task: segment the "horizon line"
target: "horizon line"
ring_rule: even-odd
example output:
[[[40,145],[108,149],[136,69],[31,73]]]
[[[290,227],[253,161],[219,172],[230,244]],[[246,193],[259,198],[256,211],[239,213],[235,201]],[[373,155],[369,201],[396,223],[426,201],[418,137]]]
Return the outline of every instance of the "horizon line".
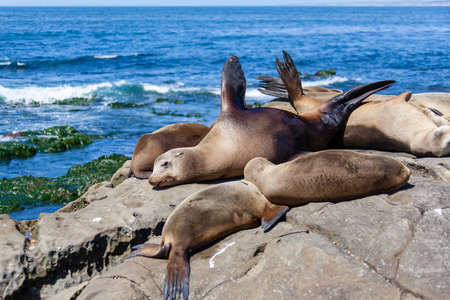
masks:
[[[442,3],[418,4],[400,4],[396,5],[388,4],[390,5],[380,4],[354,4],[350,5],[328,4],[304,5],[243,5],[15,5],[0,5],[0,7],[61,7],[446,7],[450,6],[450,2],[444,2]]]

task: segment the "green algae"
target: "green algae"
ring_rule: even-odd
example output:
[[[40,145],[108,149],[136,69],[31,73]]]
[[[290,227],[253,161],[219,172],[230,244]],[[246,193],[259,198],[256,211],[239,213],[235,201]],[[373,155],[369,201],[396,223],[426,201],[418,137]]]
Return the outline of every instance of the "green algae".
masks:
[[[166,102],[177,104],[185,104],[185,101],[184,101],[177,99],[172,100],[167,98],[157,98],[155,102],[157,103]]]
[[[95,97],[91,98],[77,97],[74,97],[70,98],[62,100],[58,100],[51,103],[53,105],[71,105],[86,106],[90,103],[96,100],[96,98]]]
[[[14,158],[23,158],[21,159],[28,158],[34,156],[37,152],[36,148],[32,146],[17,142],[3,142],[1,143],[0,144],[0,161],[10,160]]]
[[[330,69],[326,70],[320,70],[315,73],[315,76],[329,76],[336,75],[336,71],[333,69]]]
[[[123,103],[125,102],[112,102],[114,103],[110,103],[107,105],[114,109],[134,108],[140,108],[145,106],[129,102]]]
[[[80,148],[85,146],[91,144],[93,139],[101,139],[106,137],[99,135],[90,135],[79,132],[73,127],[69,125],[64,126],[57,126],[48,128],[38,132],[30,131],[23,132],[22,137],[28,137],[29,139],[23,142],[4,142],[0,143],[0,161],[9,160],[16,158],[28,158],[34,156],[37,152],[54,153],[67,151],[76,147]]]
[[[112,154],[108,156],[103,156],[91,162],[80,165],[75,165],[63,176],[56,178],[25,176],[8,179],[4,178],[0,180],[0,213],[9,213],[22,210],[26,207],[35,206],[40,206],[58,203],[68,202],[78,198],[93,184],[110,179],[117,169],[129,158],[123,155]]]
[[[73,127],[69,125],[64,126],[58,126],[45,129],[39,132],[39,135],[32,137],[27,142],[34,145],[37,147],[37,151],[41,152],[52,153],[63,152],[71,149],[77,147],[82,147],[91,144],[92,142],[88,135],[79,132]]]
[[[203,117],[203,115],[198,113],[189,113],[185,114],[179,113],[176,111],[167,110],[163,111],[158,111],[155,109],[153,109],[152,112],[158,116],[168,116],[185,117],[194,117],[198,118]]]

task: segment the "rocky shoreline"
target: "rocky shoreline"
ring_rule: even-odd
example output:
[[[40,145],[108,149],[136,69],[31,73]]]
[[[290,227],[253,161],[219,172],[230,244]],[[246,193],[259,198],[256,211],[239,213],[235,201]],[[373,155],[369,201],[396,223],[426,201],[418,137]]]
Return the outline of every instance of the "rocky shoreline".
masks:
[[[231,235],[192,256],[191,263],[190,299],[302,299],[306,298],[323,299],[335,298],[358,299],[445,299],[450,293],[450,234],[450,157],[436,158],[417,158],[411,154],[356,150],[363,153],[383,154],[399,160],[411,169],[412,175],[407,186],[398,191],[339,203],[319,202],[292,208],[284,219],[266,234],[259,228],[242,231]],[[161,299],[167,260],[136,257],[127,260],[133,246],[151,240],[158,242],[165,221],[173,209],[185,198],[194,192],[219,182],[194,183],[156,190],[145,180],[126,178],[131,161],[127,161],[109,181],[92,186],[83,196],[51,214],[42,213],[37,220],[16,222],[7,215],[0,215],[1,254],[0,263],[0,295],[5,299]]]

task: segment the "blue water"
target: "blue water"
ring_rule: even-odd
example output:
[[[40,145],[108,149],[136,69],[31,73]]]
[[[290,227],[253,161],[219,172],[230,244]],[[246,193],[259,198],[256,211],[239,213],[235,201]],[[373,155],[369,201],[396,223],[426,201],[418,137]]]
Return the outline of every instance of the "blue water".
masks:
[[[247,102],[271,100],[257,91],[257,75],[277,75],[274,60],[285,49],[294,59],[300,72],[314,74],[317,70],[335,68],[337,75],[325,78],[304,78],[304,85],[321,85],[345,90],[361,84],[392,78],[398,82],[384,93],[397,94],[405,91],[420,92],[450,92],[450,7],[214,7],[52,8],[2,8],[0,10],[0,134],[30,130],[38,130],[59,125],[70,125],[85,133],[107,135],[108,139],[98,140],[84,148],[56,154],[41,153],[30,159],[18,159],[0,163],[0,178],[28,175],[51,177],[62,176],[72,166],[114,153],[130,156],[139,137],[166,125],[177,122],[196,122],[208,125],[218,117],[220,101],[220,75],[224,63],[230,55],[239,55],[247,80]],[[87,106],[46,105],[55,101],[74,97],[96,98]],[[113,109],[107,104],[120,101],[146,105],[139,108]],[[181,99],[186,104],[156,103],[157,98]],[[197,117],[157,115],[166,111],[182,114],[199,113]]]

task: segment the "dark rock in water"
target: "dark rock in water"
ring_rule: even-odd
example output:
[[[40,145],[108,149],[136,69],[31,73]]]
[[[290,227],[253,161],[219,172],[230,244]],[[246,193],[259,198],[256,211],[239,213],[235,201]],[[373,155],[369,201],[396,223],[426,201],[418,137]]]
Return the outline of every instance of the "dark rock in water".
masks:
[[[27,207],[31,207],[72,201],[80,197],[91,185],[105,180],[109,180],[116,170],[128,159],[126,156],[113,154],[109,156],[103,156],[91,162],[86,163],[82,165],[75,165],[63,176],[56,178],[51,178],[26,176],[8,179],[4,178],[0,179],[0,213],[9,213],[22,210]]]
[[[21,143],[17,142],[4,142],[0,143],[0,161],[10,160],[14,158],[28,158],[33,156],[37,153],[37,149],[35,147]]]
[[[336,71],[333,69],[330,69],[326,70],[320,70],[316,72],[314,76],[329,76],[336,75]]]
[[[450,272],[446,266],[450,241],[447,237],[450,220],[450,158],[417,158],[409,154],[377,152],[406,162],[414,172],[407,186],[393,193],[376,195],[337,203],[318,202],[292,208],[284,220],[266,234],[261,228],[239,231],[191,255],[190,299],[337,299],[446,299],[450,293]],[[160,299],[168,260],[137,257],[126,259],[130,254],[132,246],[145,242],[148,236],[153,243],[159,243],[163,226],[168,216],[182,200],[196,191],[220,182],[186,184],[164,189],[153,189],[146,180],[127,178],[128,168],[126,163],[110,181],[93,186],[81,197],[52,214],[41,214],[36,222],[15,222],[5,215],[0,218],[0,233],[4,242],[1,246],[0,293],[4,298],[33,299]],[[31,239],[24,236],[25,231]],[[364,153],[374,152],[359,150]]]
[[[16,138],[22,137],[24,136],[26,132],[24,131],[16,133],[14,133],[10,132],[12,133],[7,133],[3,135],[3,137],[7,137]]]

